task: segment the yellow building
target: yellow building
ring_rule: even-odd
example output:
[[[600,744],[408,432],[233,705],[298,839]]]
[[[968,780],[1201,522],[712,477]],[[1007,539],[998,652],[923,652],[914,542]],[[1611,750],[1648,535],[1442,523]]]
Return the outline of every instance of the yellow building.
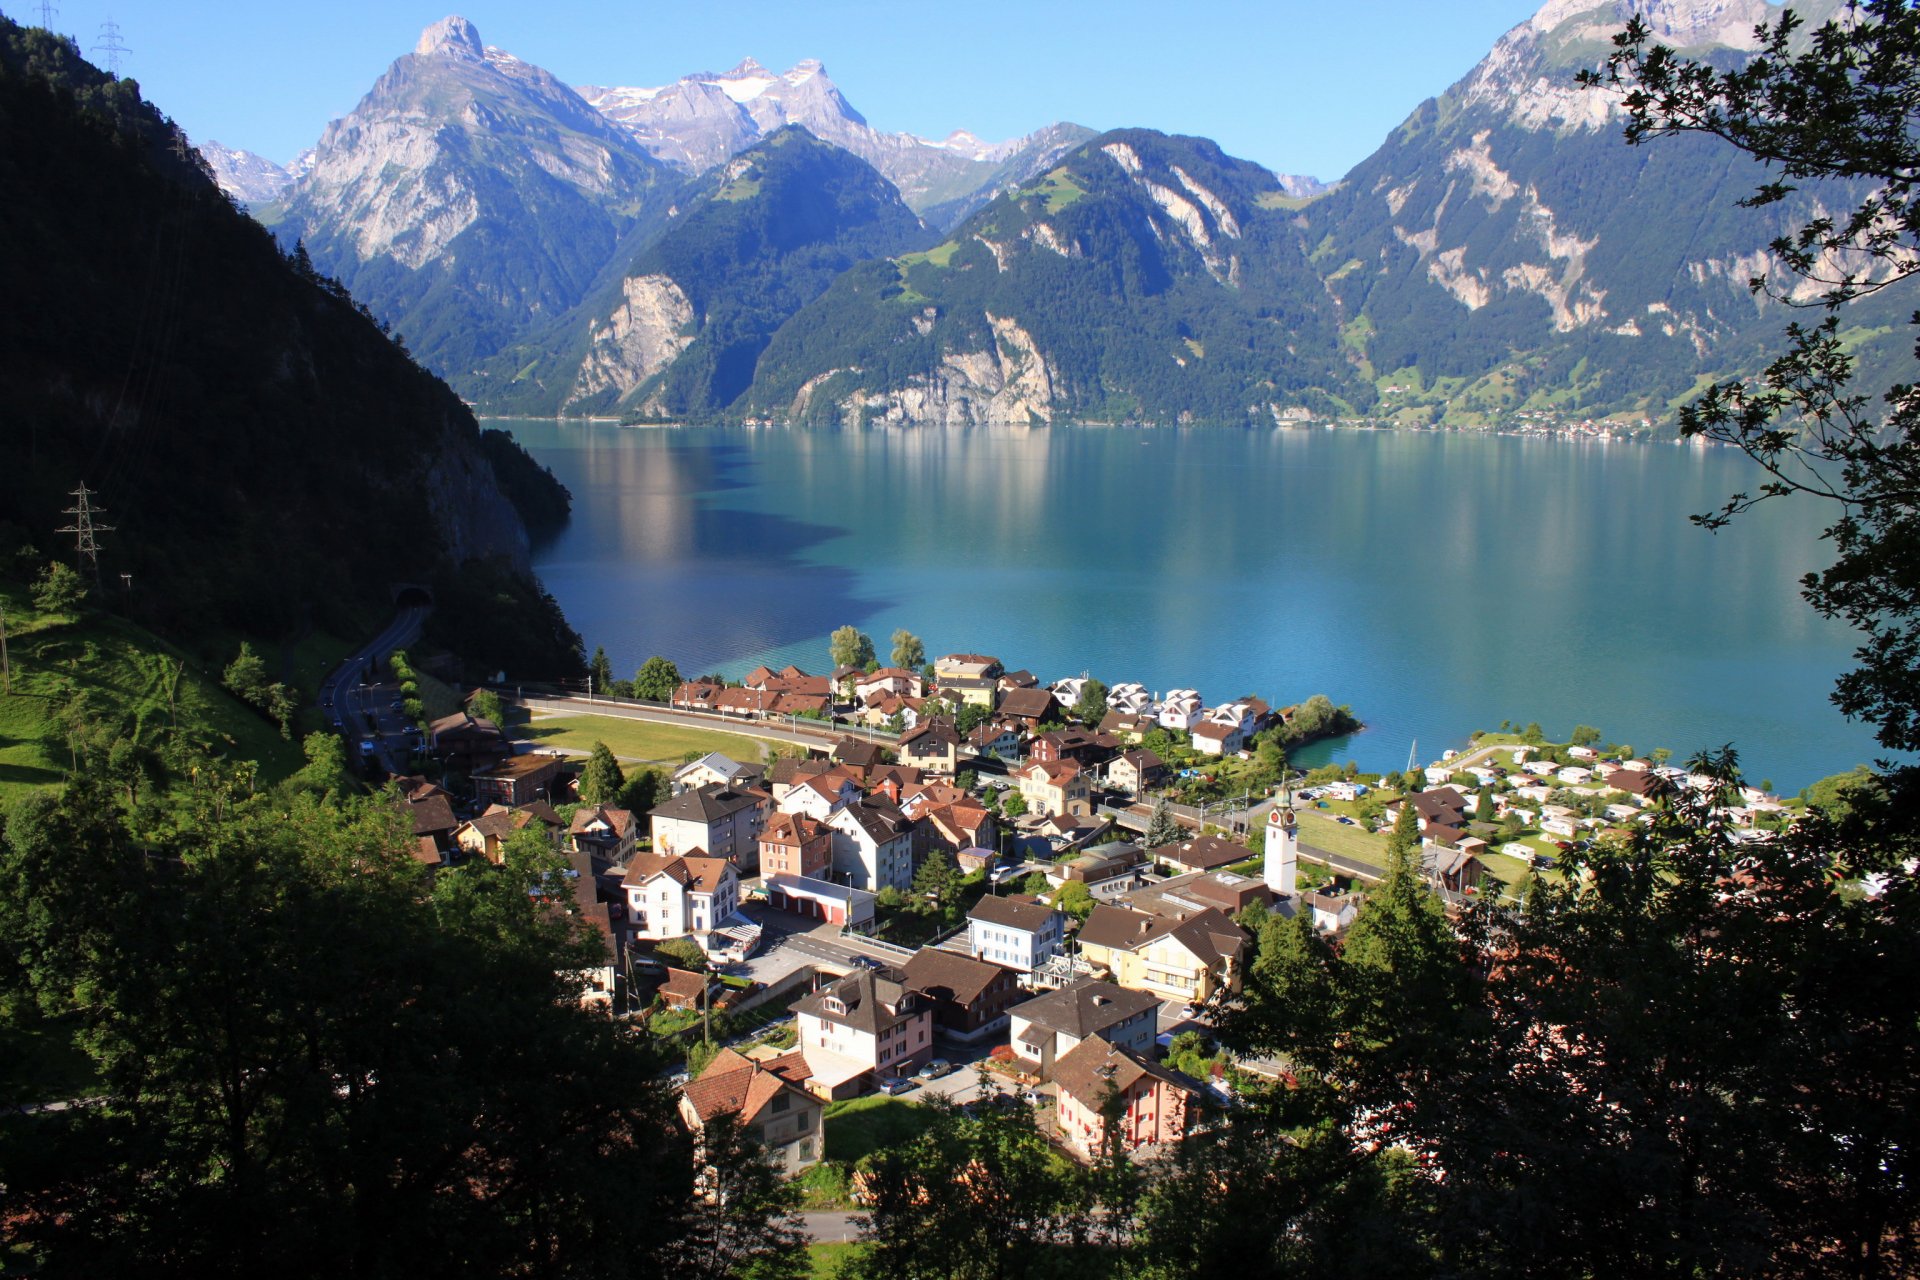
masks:
[[[1005,672],[998,658],[976,654],[951,654],[938,658],[934,663],[935,681],[941,692],[962,702],[975,704],[992,710],[996,703],[998,679]]]
[[[1218,989],[1239,990],[1242,960],[1249,941],[1245,932],[1218,908],[1208,908],[1179,919],[1154,915],[1109,903],[1096,906],[1078,933],[1081,958],[1108,971],[1116,985],[1190,1003],[1205,1001]]]

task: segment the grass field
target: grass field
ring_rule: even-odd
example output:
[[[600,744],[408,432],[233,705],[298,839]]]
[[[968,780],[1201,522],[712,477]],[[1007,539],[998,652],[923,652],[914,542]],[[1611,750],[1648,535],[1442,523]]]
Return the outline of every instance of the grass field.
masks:
[[[281,779],[305,762],[298,743],[282,739],[275,727],[221,688],[217,671],[202,670],[192,658],[121,618],[109,614],[43,615],[34,610],[24,590],[0,590],[7,623],[12,693],[0,693],[0,801],[59,785],[71,763],[59,719],[79,696],[87,699],[88,721],[153,747],[175,726],[187,741],[227,758],[259,761],[262,780]]]
[[[916,1104],[883,1095],[873,1095],[828,1104],[824,1114],[825,1147],[824,1155],[827,1160],[853,1162],[875,1151],[903,1145],[927,1128],[934,1116],[933,1112]]]
[[[764,757],[762,741],[733,733],[581,713],[541,714],[537,715],[523,731],[528,738],[545,746],[591,751],[596,741],[602,741],[620,760],[661,764],[677,764],[687,752],[719,752],[743,763],[758,763]]]
[[[831,1280],[852,1253],[862,1246],[857,1242],[817,1242],[807,1244],[807,1254],[811,1269],[809,1273],[810,1280]]]
[[[1386,838],[1364,830],[1360,827],[1342,824],[1313,810],[1301,809],[1300,840],[1303,844],[1379,866],[1384,865],[1386,854]]]

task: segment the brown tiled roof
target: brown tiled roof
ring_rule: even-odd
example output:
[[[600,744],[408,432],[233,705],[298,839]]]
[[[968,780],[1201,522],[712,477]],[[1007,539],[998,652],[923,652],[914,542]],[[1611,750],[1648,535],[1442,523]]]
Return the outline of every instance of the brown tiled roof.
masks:
[[[698,1004],[709,990],[712,979],[708,976],[668,966],[666,970],[666,978],[659,990],[662,995],[683,1003]]]
[[[1148,1077],[1190,1093],[1199,1092],[1198,1083],[1151,1060],[1092,1036],[1055,1061],[1052,1075],[1061,1093],[1072,1096],[1086,1106],[1097,1107],[1109,1087],[1124,1092]]]
[[[881,976],[866,968],[858,970],[800,999],[793,1007],[798,1011],[869,1033],[877,1033],[914,1017],[922,1011],[921,997],[907,988],[894,976]],[[844,1013],[827,1006],[828,999],[838,1000],[844,1007]]]
[[[848,736],[839,740],[832,748],[832,756],[838,763],[864,767],[870,767],[881,762],[882,749],[879,745]]]
[[[430,795],[426,799],[406,804],[412,826],[411,833],[415,836],[454,831],[459,824],[446,795]]]
[[[938,998],[943,995],[963,1005],[971,1005],[1009,972],[1000,966],[963,955],[930,947],[922,947],[905,963],[904,972],[907,988]]]
[[[569,829],[572,834],[582,834],[596,821],[604,822],[622,840],[633,826],[635,819],[631,811],[615,807],[603,806],[583,806],[575,811]]]
[[[807,1097],[767,1064],[756,1063],[729,1049],[721,1049],[695,1080],[688,1083],[683,1092],[697,1119],[704,1126],[722,1114],[737,1113],[744,1123],[752,1123],[772,1099],[784,1091]]]
[[[621,883],[624,888],[639,887],[658,875],[666,874],[691,892],[713,893],[732,864],[725,859],[708,857],[697,853],[679,856],[672,856],[650,853],[640,853],[633,856]]]
[[[835,814],[846,813],[875,843],[882,844],[899,836],[910,828],[912,822],[894,806],[884,800],[866,797],[841,805],[829,817],[829,821]]]
[[[523,754],[511,757],[493,766],[476,772],[473,777],[494,779],[531,777],[549,769],[557,772],[561,762],[557,757],[534,754]]]
[[[1015,1006],[1012,1011],[1014,1015],[1052,1030],[1083,1039],[1156,1007],[1160,1001],[1148,993],[1123,988],[1109,982],[1087,978]]]
[[[931,717],[899,737],[899,744],[902,749],[911,748],[917,753],[936,751],[958,746],[961,740],[952,721],[944,717]]]
[[[1026,719],[1040,719],[1055,703],[1051,693],[1044,689],[1029,687],[1009,689],[1001,695],[999,711],[1001,715]]]
[[[760,835],[761,842],[785,845],[798,845],[815,840],[828,831],[824,824],[803,814],[792,814],[781,812],[774,815],[767,823]]]
[[[719,783],[713,783],[683,792],[652,809],[649,816],[706,823],[712,823],[739,811],[757,806],[763,798],[754,793]]]
[[[1054,914],[1053,907],[1009,896],[997,896],[990,894],[979,899],[969,914],[969,918],[1034,933],[1044,927]]]

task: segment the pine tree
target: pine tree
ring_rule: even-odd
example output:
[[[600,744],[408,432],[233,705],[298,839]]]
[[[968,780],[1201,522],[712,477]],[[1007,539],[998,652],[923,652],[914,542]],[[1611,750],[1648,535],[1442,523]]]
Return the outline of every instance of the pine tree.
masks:
[[[618,762],[604,742],[596,741],[588,761],[579,777],[579,794],[583,804],[598,805],[617,803],[626,785],[626,778]]]
[[[1156,803],[1145,839],[1148,848],[1156,848],[1180,842],[1184,834],[1183,829],[1174,817],[1166,800],[1163,798]]]
[[[591,683],[590,687],[595,696],[607,694],[610,690],[614,680],[611,664],[603,647],[597,646],[589,664],[589,670]]]

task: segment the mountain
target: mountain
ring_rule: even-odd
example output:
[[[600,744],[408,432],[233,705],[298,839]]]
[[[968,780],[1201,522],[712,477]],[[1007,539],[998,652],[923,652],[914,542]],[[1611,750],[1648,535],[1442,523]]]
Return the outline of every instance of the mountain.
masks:
[[[1574,84],[1575,71],[1604,61],[1611,36],[1638,10],[1661,41],[1726,66],[1753,47],[1753,27],[1779,12],[1760,0],[1554,0],[1502,38],[1485,59],[1441,97],[1424,103],[1332,193],[1312,203],[1302,214],[1361,370],[1408,420],[1485,421],[1514,410],[1642,414],[1663,422],[1704,378],[1746,366],[1778,335],[1782,309],[1750,293],[1749,278],[1769,268],[1766,243],[1809,213],[1818,191],[1764,211],[1737,207],[1764,179],[1764,169],[1717,140],[1689,135],[1628,148],[1616,98]]]
[[[1098,136],[1040,177],[997,197],[932,250],[855,266],[777,332],[763,357],[748,399],[753,413],[805,421],[1049,422],[1064,419],[1247,422],[1339,408],[1352,374],[1295,208],[1270,171],[1226,155],[1209,140],[1123,129]]]
[[[399,332],[428,366],[458,380],[526,329],[581,302],[623,242],[650,231],[663,215],[676,179],[637,144],[552,74],[483,43],[473,24],[453,16],[426,29],[413,52],[398,59],[348,116],[328,126],[315,150],[311,170],[288,189],[283,207],[261,211],[286,244],[300,238],[320,271],[335,277]]]
[[[599,110],[623,127],[656,158],[697,174],[707,171],[774,131],[793,124],[862,158],[892,181],[909,207],[942,227],[953,225],[1002,186],[1017,183],[1050,166],[1061,155],[1093,134],[1079,125],[1055,124],[1021,138],[990,145],[961,130],[940,141],[876,130],[847,101],[819,61],[807,60],[778,75],[749,58],[725,74],[699,73],[658,88],[583,87],[580,92]]]
[[[83,483],[103,508],[99,575],[139,622],[204,657],[230,658],[237,637],[294,638],[310,627],[338,637],[365,635],[391,612],[394,584],[421,583],[435,592],[434,632],[481,671],[517,670],[534,679],[579,668],[577,641],[529,571],[529,523],[550,528],[566,515],[566,492],[501,432],[484,432],[448,387],[412,362],[352,298],[233,206],[177,129],[139,96],[137,86],[88,66],[71,41],[0,19],[0,238],[9,248],[0,258],[0,378],[10,405],[0,431],[8,464],[0,473],[0,573],[23,579],[72,541],[56,534]]]
[[[671,223],[629,265],[624,276],[599,292],[591,302],[512,349],[488,373],[502,385],[484,385],[479,394],[490,408],[536,413],[628,411],[655,417],[707,416],[730,407],[751,382],[759,356],[778,326],[856,263],[923,244],[929,238],[890,182],[861,160],[795,126],[786,126],[720,165],[677,203]]]
[[[290,165],[283,167],[255,153],[227,147],[217,141],[209,140],[195,144],[195,148],[209,164],[219,187],[241,204],[264,205],[279,199],[289,185],[305,175],[311,166],[314,153],[312,149],[301,152]]]

